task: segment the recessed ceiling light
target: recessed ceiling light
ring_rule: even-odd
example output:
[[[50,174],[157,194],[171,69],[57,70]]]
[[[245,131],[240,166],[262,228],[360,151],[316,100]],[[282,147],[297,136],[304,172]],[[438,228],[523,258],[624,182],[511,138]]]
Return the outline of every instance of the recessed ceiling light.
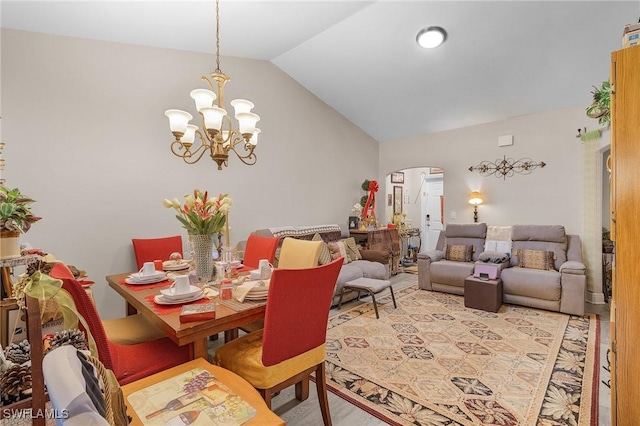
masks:
[[[436,26],[432,26],[423,29],[419,31],[416,37],[416,41],[418,45],[424,48],[434,48],[442,44],[446,39],[447,33],[443,28]]]

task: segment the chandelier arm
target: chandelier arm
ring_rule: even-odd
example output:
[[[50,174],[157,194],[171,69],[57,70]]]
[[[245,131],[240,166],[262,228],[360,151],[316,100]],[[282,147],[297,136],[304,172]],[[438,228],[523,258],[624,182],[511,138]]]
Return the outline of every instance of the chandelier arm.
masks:
[[[230,147],[230,148],[243,163],[247,165],[252,165],[256,164],[257,160],[257,157],[254,152],[252,148],[249,148],[249,153],[243,156],[236,150],[235,145],[234,145]],[[247,148],[245,145],[245,150],[247,150]]]

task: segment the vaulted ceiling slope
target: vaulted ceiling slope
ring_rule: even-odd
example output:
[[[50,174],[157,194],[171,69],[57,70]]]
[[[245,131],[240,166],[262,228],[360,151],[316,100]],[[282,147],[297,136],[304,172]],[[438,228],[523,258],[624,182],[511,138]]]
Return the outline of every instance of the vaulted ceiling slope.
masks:
[[[385,142],[539,112],[589,104],[592,88],[608,78],[611,51],[620,49],[623,25],[638,22],[640,1],[594,1],[380,1],[336,0],[318,1],[220,0],[221,54],[272,61],[277,66],[378,141]],[[0,4],[1,27],[84,38],[211,53],[215,52],[215,2],[210,1],[18,1],[3,0]],[[449,38],[440,48],[421,50],[414,41],[419,29],[433,25],[445,27]]]

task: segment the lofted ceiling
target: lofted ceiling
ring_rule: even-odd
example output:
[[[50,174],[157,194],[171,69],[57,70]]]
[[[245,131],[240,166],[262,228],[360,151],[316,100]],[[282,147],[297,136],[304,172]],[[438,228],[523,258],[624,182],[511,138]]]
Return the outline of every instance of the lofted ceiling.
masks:
[[[611,51],[621,49],[623,25],[638,22],[640,1],[398,1],[327,0],[323,1],[220,0],[221,54],[270,61],[379,142],[384,142],[504,119],[527,114],[590,104],[592,88],[608,78]],[[215,1],[59,1],[1,0],[0,5],[1,27],[60,35],[210,53],[215,53]],[[433,25],[445,27],[449,38],[441,47],[429,50],[420,49],[415,42],[416,33],[422,28]]]

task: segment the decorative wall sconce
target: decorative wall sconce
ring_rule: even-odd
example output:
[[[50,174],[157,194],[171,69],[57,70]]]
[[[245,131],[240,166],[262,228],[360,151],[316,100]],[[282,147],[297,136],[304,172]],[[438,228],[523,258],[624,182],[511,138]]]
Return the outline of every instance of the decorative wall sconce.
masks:
[[[518,160],[508,159],[504,156],[502,160],[497,159],[495,162],[484,161],[477,165],[469,167],[468,171],[478,171],[483,176],[495,175],[496,177],[505,179],[512,176],[516,173],[524,175],[530,174],[531,172],[539,167],[542,168],[547,164],[543,162],[535,162],[528,158],[523,158]]]
[[[478,223],[478,205],[482,204],[483,200],[482,196],[479,191],[475,191],[471,193],[469,200],[469,204],[474,205],[474,223]]]

